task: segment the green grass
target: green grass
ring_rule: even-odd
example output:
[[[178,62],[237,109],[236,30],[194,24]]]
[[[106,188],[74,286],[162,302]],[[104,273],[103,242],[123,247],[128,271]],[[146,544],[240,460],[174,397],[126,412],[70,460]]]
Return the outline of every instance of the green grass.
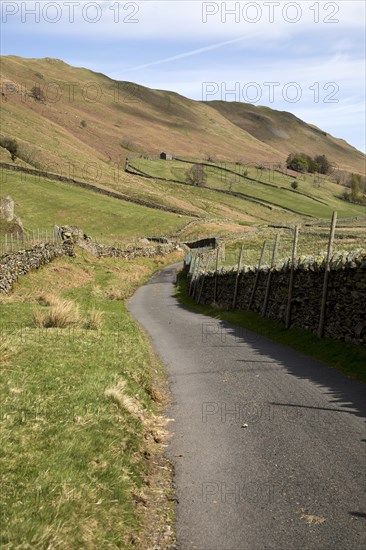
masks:
[[[130,261],[111,259],[96,260],[78,249],[76,258],[59,259],[19,280],[12,295],[1,298],[2,328],[3,339],[0,393],[0,423],[2,443],[0,457],[3,480],[0,495],[0,545],[4,548],[132,548],[139,539],[143,516],[134,503],[132,495],[150,490],[144,483],[160,450],[152,438],[159,430],[159,406],[156,402],[157,389],[163,384],[162,369],[152,352],[149,344],[126,310],[123,299],[127,297],[157,269],[166,263],[177,261],[177,253],[163,259],[138,259]],[[39,329],[33,325],[32,313],[35,306],[46,311],[47,307],[37,302],[37,296],[44,294],[45,289],[60,297],[72,300],[79,306],[84,316],[94,308],[103,313],[102,325],[96,330],[79,327]]]
[[[230,266],[237,266],[241,247],[243,244],[243,250],[242,265],[258,265],[263,243],[265,240],[267,243],[264,256],[263,263],[269,265],[271,261],[276,234],[280,233],[280,238],[278,246],[277,259],[283,260],[291,257],[293,244],[293,230],[284,228],[280,229],[274,228],[258,228],[256,232],[249,232],[240,236],[240,239],[234,239],[234,235],[227,242],[225,246],[225,261],[219,265]],[[307,255],[324,257],[327,252],[329,238],[330,224],[327,227],[319,228],[300,227],[297,248],[297,257],[302,257]],[[366,220],[358,221],[359,227],[357,230],[351,227],[344,230],[340,228],[336,230],[333,245],[333,254],[348,252],[365,246]]]
[[[148,208],[102,195],[91,191],[73,186],[69,184],[5,170],[2,170],[1,195],[10,195],[16,203],[16,215],[20,217],[27,230],[46,228],[50,229],[55,225],[76,225],[89,234],[102,237],[115,238],[134,236],[163,235],[178,229],[186,224],[190,218],[167,212]]]
[[[348,203],[339,198],[345,188],[330,181],[322,179],[318,184],[314,182],[314,177],[310,175],[299,176],[297,191],[292,190],[291,185],[293,178],[269,169],[261,170],[253,166],[240,166],[233,163],[217,163],[216,167],[206,167],[207,181],[205,185],[215,189],[229,190],[247,195],[255,199],[272,204],[280,208],[288,209],[302,215],[311,216],[317,218],[330,218],[333,211],[337,210],[339,217],[366,215],[366,207]],[[186,172],[191,165],[177,161],[151,160],[139,158],[131,159],[131,165],[150,175],[184,182],[186,178]],[[221,166],[237,172],[242,175],[247,174],[247,179],[225,171],[220,168]]]
[[[192,310],[252,331],[280,344],[287,346],[335,368],[348,376],[366,383],[366,351],[365,347],[324,338],[320,339],[310,332],[296,328],[286,329],[283,324],[277,323],[251,311],[220,311],[216,308],[204,305],[198,305],[187,293],[187,280],[183,273],[179,273],[177,281],[176,294],[179,301],[188,308]]]

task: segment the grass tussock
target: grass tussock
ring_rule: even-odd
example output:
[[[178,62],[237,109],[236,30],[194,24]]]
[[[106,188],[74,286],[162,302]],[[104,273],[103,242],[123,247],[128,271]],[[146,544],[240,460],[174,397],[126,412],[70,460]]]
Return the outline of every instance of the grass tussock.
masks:
[[[119,409],[126,411],[134,417],[140,420],[143,424],[147,424],[147,413],[142,408],[138,401],[134,398],[128,395],[126,391],[126,381],[119,380],[116,385],[107,389],[104,394],[106,398],[110,399],[114,403],[118,406]]]
[[[84,328],[89,329],[96,330],[100,328],[102,323],[103,317],[103,312],[93,308],[88,312],[84,321],[83,326]]]
[[[162,472],[167,474],[167,491],[170,485],[170,470],[159,467],[165,434],[164,423],[159,414],[166,389],[161,367],[145,338],[129,315],[123,303],[107,299],[105,291],[112,286],[120,287],[128,297],[137,285],[146,280],[157,268],[154,258],[138,258],[131,261],[107,258],[95,259],[81,253],[75,258],[56,259],[52,264],[20,278],[11,294],[15,299],[2,306],[4,338],[0,351],[1,361],[11,365],[0,370],[1,401],[4,420],[0,427],[4,456],[11,457],[3,463],[4,476],[8,481],[1,495],[4,512],[0,537],[3,548],[21,548],[27,540],[33,548],[152,548],[156,542],[143,544],[141,531],[149,538],[151,531],[150,517],[154,517],[154,542],[157,537],[166,543],[164,527],[172,515],[170,502],[167,511],[156,507],[155,488],[159,488]],[[90,280],[76,286],[68,277],[67,265],[75,276],[90,273]],[[85,330],[86,323],[90,328],[102,326],[102,330]],[[146,508],[143,493],[150,490]],[[173,255],[164,259],[167,263],[173,263]],[[161,506],[168,501],[162,497]],[[77,324],[65,329],[68,323]],[[13,365],[16,352],[16,369]]]
[[[74,302],[70,300],[56,299],[45,311],[39,308],[34,308],[33,313],[33,322],[36,327],[49,328],[65,328],[71,326],[78,326],[81,322],[81,318],[79,306]]]
[[[38,304],[44,306],[53,306],[57,304],[59,300],[59,299],[54,293],[46,292],[40,292],[36,299]]]

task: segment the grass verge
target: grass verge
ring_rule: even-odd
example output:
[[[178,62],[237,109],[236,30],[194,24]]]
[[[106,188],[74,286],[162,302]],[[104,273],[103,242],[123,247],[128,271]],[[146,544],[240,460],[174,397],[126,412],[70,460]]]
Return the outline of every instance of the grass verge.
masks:
[[[164,258],[140,258],[130,261],[108,258],[96,259],[78,249],[76,258],[60,258],[19,280],[10,296],[0,297],[3,343],[0,376],[0,427],[2,443],[0,453],[2,480],[0,488],[0,544],[1,548],[108,549],[150,548],[156,544],[168,549],[173,542],[173,499],[166,498],[170,488],[170,468],[164,458],[165,424],[161,411],[167,395],[162,367],[153,353],[149,343],[127,311],[123,299],[127,297],[155,271],[164,265],[176,262],[180,257],[176,252]],[[34,308],[40,308],[44,320],[59,305],[68,306],[58,313],[57,322],[41,322],[38,327],[33,319]],[[72,316],[76,309],[87,322],[66,324],[71,308]],[[120,290],[117,300],[111,292],[111,288]]]
[[[366,349],[362,346],[329,339],[320,339],[311,332],[299,328],[286,329],[284,325],[263,317],[256,312],[235,310],[223,311],[209,305],[198,305],[188,294],[187,280],[182,271],[177,278],[176,294],[179,301],[193,311],[207,315],[219,320],[226,321],[234,325],[245,328],[261,335],[275,342],[289,347],[335,368],[348,376],[366,383]]]

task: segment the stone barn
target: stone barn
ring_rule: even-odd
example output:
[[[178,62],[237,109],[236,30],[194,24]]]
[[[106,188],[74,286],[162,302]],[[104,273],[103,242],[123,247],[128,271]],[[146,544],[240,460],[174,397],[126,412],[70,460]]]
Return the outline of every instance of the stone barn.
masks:
[[[171,154],[170,153],[162,152],[160,155],[160,159],[167,160],[172,160],[173,158]]]

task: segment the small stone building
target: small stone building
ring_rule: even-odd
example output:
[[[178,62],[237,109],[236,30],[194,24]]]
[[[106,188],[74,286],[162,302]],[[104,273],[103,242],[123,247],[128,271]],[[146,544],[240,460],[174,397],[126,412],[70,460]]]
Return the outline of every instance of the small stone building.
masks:
[[[162,152],[160,155],[160,159],[167,160],[172,160],[173,158],[171,154],[166,152]]]

